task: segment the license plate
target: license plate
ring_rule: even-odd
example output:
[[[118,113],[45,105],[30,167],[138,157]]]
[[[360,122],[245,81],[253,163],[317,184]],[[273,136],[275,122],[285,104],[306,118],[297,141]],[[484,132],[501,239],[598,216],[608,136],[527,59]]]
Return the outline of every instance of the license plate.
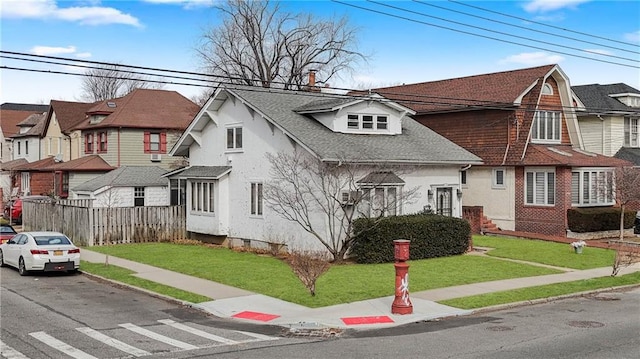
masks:
[[[59,256],[63,255],[63,251],[61,250],[54,250],[53,254],[55,255],[53,256]]]

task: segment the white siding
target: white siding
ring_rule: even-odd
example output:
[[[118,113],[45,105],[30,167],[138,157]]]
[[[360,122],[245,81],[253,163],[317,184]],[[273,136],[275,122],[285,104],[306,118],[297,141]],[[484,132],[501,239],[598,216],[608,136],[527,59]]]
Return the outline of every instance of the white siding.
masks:
[[[134,187],[115,187],[108,189],[105,188],[98,191],[93,195],[94,201],[94,207],[134,207]],[[161,186],[156,187],[145,187],[145,206],[165,206],[169,205],[169,200],[167,187]]]

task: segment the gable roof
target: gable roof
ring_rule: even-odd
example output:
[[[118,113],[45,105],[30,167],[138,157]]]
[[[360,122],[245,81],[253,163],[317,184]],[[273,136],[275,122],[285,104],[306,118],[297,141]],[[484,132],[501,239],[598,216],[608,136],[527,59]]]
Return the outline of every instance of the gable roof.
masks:
[[[199,109],[197,105],[177,92],[173,91],[145,89],[137,89],[122,97],[99,102],[86,111],[87,115],[95,114],[108,115],[103,120],[95,124],[90,123],[89,117],[76,126],[76,129],[109,128],[117,127],[128,128],[161,129],[185,130]]]
[[[0,105],[0,110],[16,111],[25,112],[30,112],[39,113],[46,112],[48,108],[48,105],[40,104],[34,104],[12,103],[4,103]]]
[[[0,110],[0,126],[5,137],[10,137],[18,133],[19,133],[19,129],[18,124],[24,120],[29,116],[33,114],[38,114],[46,111],[46,107],[44,111],[28,111],[18,110],[4,109],[4,108]],[[10,106],[7,107],[11,108]]]
[[[62,133],[68,134],[73,128],[87,118],[86,112],[91,108],[97,104],[95,103],[71,102],[67,101],[51,100],[49,109],[46,120],[46,127],[47,127],[54,113],[55,113],[58,124]]]
[[[72,188],[75,191],[95,191],[104,187],[128,187],[139,186],[143,187],[154,186],[168,186],[168,180],[162,176],[168,171],[156,166],[123,166]]]
[[[296,109],[305,108],[309,103],[317,104],[318,100],[346,99],[359,102],[362,98],[351,96],[344,96],[298,91],[292,91],[241,86],[230,86],[219,89],[204,107],[213,102],[220,104],[224,96],[232,96],[239,99],[269,122],[281,130],[290,138],[322,161],[345,161],[357,163],[404,163],[427,164],[481,164],[481,159],[426,127],[407,117],[402,121],[402,133],[397,135],[371,135],[334,132],[309,116],[298,113]],[[196,118],[190,127],[176,144],[172,152],[186,153],[193,140],[187,133],[193,126],[198,126]],[[387,99],[366,98],[370,101],[377,101],[389,107]]]
[[[98,155],[89,155],[65,162],[56,162],[54,156],[50,156],[44,159],[32,162],[26,162],[14,167],[13,170],[26,171],[72,171],[77,172],[86,171],[97,172],[113,170],[115,167],[111,166]]]
[[[616,99],[610,96],[618,94],[636,94],[640,95],[640,91],[630,86],[622,83],[604,85],[596,84],[573,86],[571,88],[574,93],[585,107],[586,111],[593,112],[608,113],[612,112],[633,113],[640,113],[640,108],[635,108],[628,106]]]
[[[175,170],[171,172],[166,173],[165,176],[172,179],[179,178],[219,179],[224,175],[230,172],[232,168],[231,166],[190,166]]]
[[[21,158],[19,159],[13,160],[2,163],[0,163],[0,171],[11,171],[19,167],[28,163],[27,159]]]
[[[633,165],[625,160],[584,151],[578,150],[569,145],[549,145],[533,144],[527,147],[526,155],[521,165],[552,166],[587,167],[591,166],[598,167],[619,167]]]
[[[45,127],[46,119],[45,114],[40,113],[38,114],[32,114],[18,124],[19,127],[31,127],[29,130],[23,133],[17,133],[11,136],[13,138],[29,137],[33,136],[42,137],[45,131]]]
[[[483,109],[488,107],[497,108],[511,107],[519,104],[521,98],[538,80],[543,78],[553,71],[557,66],[552,64],[537,67],[478,75],[435,81],[373,89],[371,91],[398,102],[414,110],[418,115],[424,113],[475,109],[473,108]]]

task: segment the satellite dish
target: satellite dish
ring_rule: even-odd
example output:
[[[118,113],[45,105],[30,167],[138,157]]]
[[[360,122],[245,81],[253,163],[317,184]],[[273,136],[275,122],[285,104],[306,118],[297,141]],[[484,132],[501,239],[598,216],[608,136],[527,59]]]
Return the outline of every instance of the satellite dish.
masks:
[[[61,154],[57,154],[56,156],[55,154],[54,161],[57,162],[62,162],[63,160],[63,155]]]

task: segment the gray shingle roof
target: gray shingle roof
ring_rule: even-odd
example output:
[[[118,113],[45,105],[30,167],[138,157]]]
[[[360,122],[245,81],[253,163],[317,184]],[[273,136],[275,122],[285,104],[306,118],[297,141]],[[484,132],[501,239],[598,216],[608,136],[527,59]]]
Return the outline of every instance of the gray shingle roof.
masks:
[[[383,171],[379,172],[372,172],[367,175],[363,178],[357,181],[357,183],[368,184],[380,185],[385,184],[403,184],[406,182],[403,180],[394,173],[389,171]]]
[[[640,148],[622,147],[615,155],[614,157],[632,162],[637,166],[640,166]]]
[[[631,93],[640,94],[640,91],[630,86],[623,83],[618,83],[616,84],[603,85],[597,84],[574,86],[570,87],[576,95],[588,110],[603,112],[619,111],[626,112],[638,112],[640,109],[630,107],[608,95],[615,94]]]
[[[480,163],[481,159],[433,131],[410,118],[405,118],[402,125],[402,135],[380,135],[348,134],[334,132],[314,119],[296,112],[301,109],[322,108],[335,103],[336,99],[335,95],[325,95],[317,93],[285,91],[273,89],[269,90],[236,86],[227,88],[227,90],[242,99],[269,120],[281,128],[297,141],[307,147],[321,159],[326,161],[339,160],[354,162],[399,162],[423,164],[448,163],[455,164]]]
[[[204,178],[211,179],[218,178],[225,173],[231,170],[232,166],[190,166],[181,171],[174,171],[168,178]]]
[[[168,171],[156,166],[123,166],[72,188],[75,191],[94,191],[106,186],[119,187],[127,187],[138,186],[142,187],[159,186],[168,186],[168,180],[162,176]]]

